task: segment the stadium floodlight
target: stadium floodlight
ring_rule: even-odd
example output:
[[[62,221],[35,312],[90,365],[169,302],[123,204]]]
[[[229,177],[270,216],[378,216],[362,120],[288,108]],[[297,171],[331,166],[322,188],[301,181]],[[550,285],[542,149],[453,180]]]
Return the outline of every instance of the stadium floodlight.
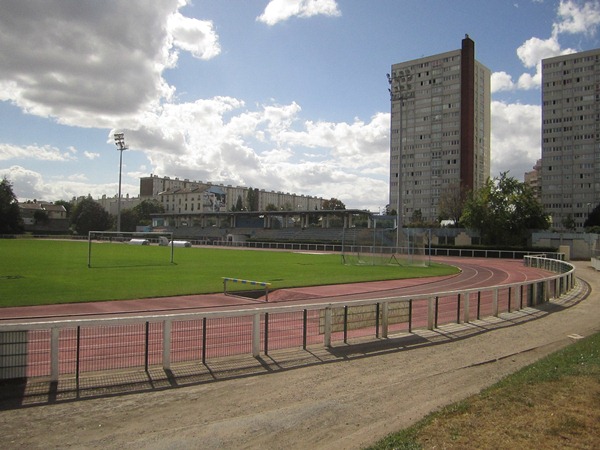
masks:
[[[114,133],[114,138],[117,149],[120,152],[119,169],[118,198],[117,201],[117,232],[120,232],[121,224],[121,191],[122,169],[122,155],[124,150],[128,148],[125,143],[124,133]]]

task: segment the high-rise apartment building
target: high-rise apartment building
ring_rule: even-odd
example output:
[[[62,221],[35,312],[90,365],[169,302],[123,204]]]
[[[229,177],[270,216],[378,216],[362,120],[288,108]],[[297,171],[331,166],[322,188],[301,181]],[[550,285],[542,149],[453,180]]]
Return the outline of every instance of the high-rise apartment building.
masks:
[[[574,228],[581,231],[588,215],[600,201],[600,48],[589,51],[549,58],[542,61],[542,141],[541,196],[545,212],[551,216],[552,228],[559,230]]]
[[[390,84],[391,106],[390,167],[390,209],[398,212],[400,226],[409,222],[416,216],[427,222],[436,222],[440,215],[439,202],[444,193],[467,191],[481,188],[490,175],[490,70],[475,59],[475,44],[467,35],[463,40],[461,49],[392,65],[388,80]]]

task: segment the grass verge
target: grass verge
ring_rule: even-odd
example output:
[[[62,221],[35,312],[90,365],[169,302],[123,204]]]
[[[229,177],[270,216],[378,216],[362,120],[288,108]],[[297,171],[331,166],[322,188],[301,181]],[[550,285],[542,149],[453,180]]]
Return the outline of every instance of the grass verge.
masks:
[[[458,273],[457,268],[439,264],[420,267],[392,265],[380,266],[362,266],[342,265],[340,254],[311,254],[294,252],[241,250],[217,248],[175,248],[174,264],[170,264],[170,248],[155,246],[133,246],[121,243],[95,243],[92,247],[92,265],[88,268],[88,242],[40,240],[0,240],[0,307],[110,300],[116,300],[223,292],[222,276],[272,283],[272,289],[307,286],[448,275]],[[247,289],[249,285],[231,284],[228,289]]]
[[[502,449],[527,448],[560,449],[600,449],[600,334],[595,334],[563,349],[507,377],[481,393],[432,413],[413,426],[391,435],[372,446],[368,450],[391,450],[490,448]]]

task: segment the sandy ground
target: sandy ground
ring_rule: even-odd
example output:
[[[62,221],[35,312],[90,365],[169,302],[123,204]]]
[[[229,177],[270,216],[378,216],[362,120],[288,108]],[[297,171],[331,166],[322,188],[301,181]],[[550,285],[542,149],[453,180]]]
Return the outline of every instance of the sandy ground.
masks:
[[[577,275],[591,284],[592,292],[585,300],[567,308],[555,306],[529,320],[521,321],[517,317],[499,324],[483,322],[464,328],[455,326],[389,341],[383,348],[361,347],[334,350],[329,361],[261,374],[193,384],[184,387],[8,409],[0,410],[0,428],[4,448],[169,449],[225,449],[229,448],[294,449],[358,449],[373,443],[388,434],[410,425],[433,410],[476,393],[507,375],[572,342],[579,336],[586,336],[600,330],[600,275],[585,262],[577,264]]]

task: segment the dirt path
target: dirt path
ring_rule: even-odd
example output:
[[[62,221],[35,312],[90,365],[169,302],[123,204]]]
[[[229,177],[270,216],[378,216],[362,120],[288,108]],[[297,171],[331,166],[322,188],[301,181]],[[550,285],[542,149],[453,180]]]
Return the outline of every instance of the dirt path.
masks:
[[[600,330],[600,275],[589,267],[589,263],[577,263],[577,275],[592,284],[592,294],[585,300],[569,308],[543,315],[537,319],[476,334],[463,339],[460,332],[449,328],[424,336],[432,345],[411,346],[411,340],[397,342],[385,351],[356,354],[346,359],[342,354],[335,362],[278,371],[266,375],[245,377],[167,390],[0,411],[0,424],[6,448],[167,449],[216,449],[231,448],[292,449],[359,449],[394,431],[409,425],[435,409],[478,392],[508,374],[572,342],[574,334],[584,336]]]

